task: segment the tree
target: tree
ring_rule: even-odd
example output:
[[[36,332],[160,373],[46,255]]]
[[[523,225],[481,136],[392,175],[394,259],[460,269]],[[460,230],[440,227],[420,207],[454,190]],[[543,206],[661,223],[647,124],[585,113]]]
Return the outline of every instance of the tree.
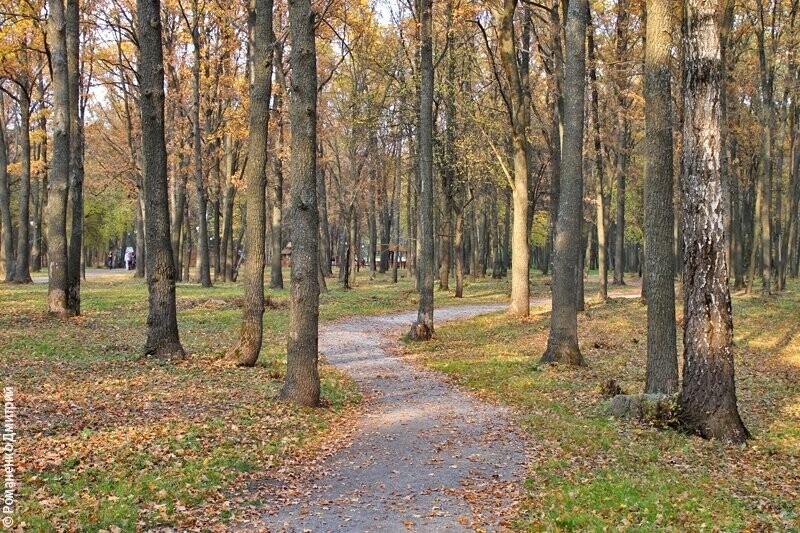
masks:
[[[577,326],[577,296],[575,288],[579,256],[581,252],[581,222],[583,215],[583,157],[582,153],[583,143],[585,91],[585,42],[588,14],[587,0],[572,0],[568,6],[565,43],[566,47],[564,107],[564,133],[560,196],[553,250],[552,313],[550,334],[542,362],[561,362],[573,365],[585,365],[578,345]]]
[[[48,0],[49,15],[47,28],[52,75],[53,95],[53,148],[48,179],[49,189],[47,208],[49,274],[48,305],[49,312],[63,317],[72,314],[68,305],[68,281],[66,221],[69,177],[70,169],[70,111],[67,57],[65,12],[63,0]],[[16,268],[19,269],[19,255]]]
[[[512,135],[514,178],[512,190],[514,208],[512,241],[512,284],[509,311],[512,315],[525,316],[529,315],[529,264],[528,219],[528,190],[529,182],[527,129],[530,121],[529,114],[530,102],[523,90],[524,84],[517,59],[516,39],[514,33],[514,18],[518,0],[504,0],[503,11],[497,15],[500,19],[499,40],[500,54],[509,87],[507,106],[512,128]]]
[[[266,217],[266,163],[270,96],[271,90],[273,46],[272,16],[273,0],[253,0],[252,7],[251,68],[248,155],[248,164],[245,175],[246,183],[246,199],[248,206],[245,240],[248,258],[245,264],[243,317],[238,345],[232,350],[232,358],[236,360],[238,365],[251,367],[255,365],[261,349],[263,332]]]
[[[647,300],[647,362],[646,393],[672,394],[678,391],[678,371],[676,349],[676,336],[673,243],[674,212],[673,207],[673,131],[670,60],[672,19],[671,14],[672,6],[668,0],[648,0],[646,7],[647,19],[644,74],[645,120],[646,130],[645,147],[646,155],[644,228],[646,243],[645,247]]]
[[[722,81],[718,3],[711,0],[689,0],[687,4],[684,43],[684,112],[683,133],[684,141],[682,186],[683,192],[684,259],[683,270],[684,304],[684,358],[683,381],[680,397],[680,418],[685,428],[706,438],[713,438],[732,443],[743,443],[749,436],[737,410],[732,347],[733,327],[727,265],[725,261],[726,236],[724,232],[720,163],[721,151],[720,124],[723,119],[719,102]]]
[[[292,73],[290,108],[291,142],[290,172],[291,190],[290,217],[292,221],[291,239],[293,244],[291,274],[291,288],[286,380],[280,395],[281,399],[301,405],[318,406],[320,398],[320,382],[318,370],[319,268],[316,154],[317,150],[316,130],[317,126],[317,81],[315,35],[315,22],[310,0],[294,0],[289,3],[289,20],[291,45],[290,62]]]
[[[7,169],[8,159],[5,132],[5,114],[2,89],[0,91],[0,224],[1,228],[0,239],[0,272],[6,282],[12,281],[14,272],[14,257],[11,212],[9,178]]]
[[[164,358],[173,357],[183,357],[185,353],[179,339],[176,312],[176,297],[175,292],[176,272],[171,245],[167,185],[167,158],[164,125],[164,76],[160,4],[160,0],[137,0],[139,51],[140,56],[139,75],[143,173],[144,178],[145,202],[146,273],[149,293],[149,300],[145,354]]]
[[[79,0],[66,0],[66,28],[67,72],[69,99],[69,131],[70,149],[69,172],[69,197],[71,204],[71,230],[68,250],[67,273],[68,292],[67,304],[72,314],[80,315],[80,303],[81,269],[83,250],[83,229],[84,207],[83,194],[84,166],[83,117],[81,97],[80,38],[80,15]]]
[[[419,7],[420,29],[420,65],[419,69],[420,81],[420,104],[418,130],[419,184],[419,203],[418,214],[420,255],[417,259],[418,274],[419,303],[417,319],[411,328],[410,338],[416,340],[429,340],[434,332],[434,300],[433,291],[435,264],[433,234],[433,108],[434,71],[432,47],[432,0],[420,0]]]

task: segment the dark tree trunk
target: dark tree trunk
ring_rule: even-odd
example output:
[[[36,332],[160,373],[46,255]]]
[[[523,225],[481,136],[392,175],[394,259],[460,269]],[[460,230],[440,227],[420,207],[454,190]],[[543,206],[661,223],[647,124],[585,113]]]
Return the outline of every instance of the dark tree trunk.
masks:
[[[625,261],[625,199],[626,177],[628,161],[629,128],[627,116],[627,103],[628,99],[625,95],[626,88],[625,83],[627,72],[623,66],[627,60],[628,40],[627,29],[628,9],[627,0],[619,0],[617,4],[616,39],[617,84],[616,88],[618,107],[617,113],[616,168],[616,197],[617,207],[616,211],[615,238],[614,285],[625,285],[624,279]]]
[[[21,114],[19,136],[21,165],[18,220],[17,247],[14,272],[14,283],[31,283],[30,268],[30,232],[29,215],[31,175],[30,110],[30,98],[27,77],[23,77],[19,84],[18,99]],[[51,52],[51,61],[56,62],[61,52],[56,45]],[[64,192],[64,232],[66,232],[66,188]],[[62,286],[59,290],[67,290],[67,279],[65,271]],[[63,40],[65,32],[63,26],[57,30],[59,35]],[[64,163],[64,171],[68,172],[69,160]],[[66,116],[64,120],[69,120],[69,110],[65,109]],[[64,237],[65,255],[66,255],[66,233]],[[63,314],[61,310],[51,309],[51,311]],[[55,189],[59,184],[57,179],[55,184],[51,183]],[[52,77],[56,78],[56,66]],[[58,89],[54,80],[54,92]],[[63,18],[63,3],[60,11]],[[63,267],[66,269],[66,256]],[[56,98],[54,94],[54,108]],[[54,136],[58,133],[55,129]],[[47,29],[52,32],[52,28]]]
[[[284,289],[282,270],[281,254],[283,247],[282,229],[283,223],[283,209],[284,183],[282,151],[285,142],[283,124],[283,97],[286,93],[287,88],[283,70],[283,42],[277,41],[275,47],[274,60],[277,88],[273,98],[272,119],[275,130],[273,136],[272,157],[272,173],[273,181],[271,185],[272,192],[271,200],[270,256],[271,260],[270,289]]]
[[[52,139],[53,151],[49,172],[49,188],[47,210],[49,279],[48,298],[48,312],[64,317],[71,314],[67,301],[68,284],[66,223],[70,154],[69,121],[69,91],[65,26],[65,13],[63,0],[48,0],[49,15],[47,28],[53,83],[53,130]],[[20,254],[18,248],[15,276],[15,281],[31,281],[27,269],[27,230],[26,228],[24,253]],[[28,145],[28,155],[23,154],[23,166],[29,157],[28,132],[23,119],[23,143]],[[20,224],[27,226],[27,196],[24,200],[25,218]],[[21,102],[21,107],[28,108],[27,97],[25,102]],[[18,246],[24,245],[19,238]]]
[[[137,0],[138,29],[140,60],[140,102],[142,135],[142,155],[146,205],[146,269],[149,294],[149,305],[145,354],[160,357],[184,357],[184,352],[179,339],[176,312],[175,280],[176,273],[170,236],[169,211],[167,188],[167,158],[164,131],[164,76],[160,13],[160,0]]]
[[[412,340],[429,340],[434,332],[434,302],[433,289],[435,264],[433,234],[433,109],[434,73],[432,47],[432,0],[420,0],[419,6],[420,28],[420,102],[418,136],[419,178],[419,206],[418,211],[419,236],[418,279],[419,301],[417,321],[411,327],[410,336]]]
[[[5,282],[12,282],[14,271],[14,256],[11,212],[9,178],[7,170],[8,160],[5,136],[5,115],[2,95],[0,95],[0,225],[2,229],[0,246],[0,274]]]
[[[248,163],[245,175],[246,185],[246,198],[248,203],[246,240],[247,256],[243,286],[244,290],[244,300],[242,324],[238,343],[229,356],[240,366],[251,367],[255,365],[261,350],[263,335],[265,249],[266,217],[266,177],[269,107],[271,93],[273,32],[272,27],[273,0],[254,0],[249,15],[251,42],[251,70],[248,152]]]
[[[646,128],[645,143],[646,163],[644,192],[645,196],[644,217],[646,276],[643,286],[647,286],[647,356],[646,393],[675,394],[678,390],[678,371],[676,345],[676,329],[673,251],[673,132],[670,58],[672,21],[670,0],[648,0],[646,6],[646,43],[644,73],[645,118]]]
[[[568,7],[566,27],[566,46],[564,118],[565,124],[561,180],[561,191],[553,252],[552,307],[551,329],[546,350],[542,357],[542,362],[559,362],[574,365],[585,365],[579,348],[577,332],[577,298],[575,287],[579,255],[581,251],[581,237],[583,165],[582,151],[584,123],[585,85],[585,44],[588,10],[587,0],[571,0]]]
[[[680,419],[686,428],[703,436],[733,443],[743,443],[748,435],[737,410],[732,349],[732,334],[733,328],[725,250],[720,164],[721,151],[720,124],[722,118],[719,100],[722,80],[719,21],[715,3],[702,0],[689,0],[687,8],[686,33],[684,40],[684,118],[683,181],[684,245],[685,253],[683,279],[684,295],[684,361],[683,384],[680,396]]]
[[[291,197],[290,212],[293,248],[291,274],[291,289],[286,381],[281,392],[281,398],[300,405],[317,406],[320,399],[320,381],[318,371],[318,333],[319,299],[318,273],[319,269],[316,168],[317,82],[314,15],[309,0],[293,0],[289,5],[289,14],[291,49],[292,88],[290,106],[291,142],[290,176],[291,180]]]
[[[80,57],[79,0],[66,0],[66,38],[68,71],[70,119],[70,168],[69,196],[71,204],[72,222],[68,253],[68,306],[72,314],[80,315],[81,264],[83,253],[82,245],[84,208],[83,203],[84,155],[82,104],[80,100],[81,84]]]

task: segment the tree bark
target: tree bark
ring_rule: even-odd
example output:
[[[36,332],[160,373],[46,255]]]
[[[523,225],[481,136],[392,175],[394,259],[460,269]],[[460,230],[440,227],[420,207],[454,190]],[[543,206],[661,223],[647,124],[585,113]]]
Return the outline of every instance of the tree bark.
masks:
[[[565,131],[563,146],[563,160],[561,176],[561,191],[553,252],[552,305],[551,327],[546,350],[542,357],[542,362],[558,362],[573,365],[585,365],[584,359],[579,349],[577,331],[577,297],[575,289],[579,255],[581,251],[581,233],[583,177],[583,159],[582,155],[584,124],[585,84],[585,43],[588,13],[587,0],[570,0],[566,22],[566,47],[564,110]]]
[[[434,298],[433,293],[435,262],[433,232],[433,110],[434,72],[432,48],[432,0],[419,0],[420,32],[420,104],[418,134],[419,180],[418,214],[419,234],[419,257],[417,258],[419,301],[417,321],[411,327],[410,336],[411,340],[429,340],[434,332]]]
[[[325,169],[323,165],[319,165],[318,171],[317,192],[317,197],[320,222],[320,253],[321,269],[325,275],[333,275],[331,263],[331,245],[330,230],[328,218],[327,197],[327,189]],[[318,149],[318,161],[322,161],[324,153],[323,152],[322,144],[320,143]]]
[[[68,299],[67,304],[72,314],[80,315],[81,264],[83,253],[83,219],[84,215],[83,196],[84,164],[83,119],[80,93],[81,89],[80,53],[79,0],[66,0],[66,32],[67,64],[69,91],[69,127],[70,131],[69,198],[71,203],[72,223],[68,251]]]
[[[7,148],[5,136],[5,114],[2,94],[0,94],[0,225],[2,229],[0,236],[0,274],[5,282],[13,281],[15,257],[14,257],[10,195],[9,178],[7,170],[8,162]]]
[[[291,145],[290,173],[291,185],[290,217],[292,221],[292,234],[293,250],[292,257],[290,310],[286,381],[281,392],[281,398],[300,405],[318,406],[320,398],[320,383],[318,371],[318,334],[319,300],[318,272],[319,268],[316,170],[317,82],[315,39],[315,19],[310,0],[292,0],[289,4],[289,16],[291,45],[290,62],[292,70],[292,87],[290,105]]]
[[[14,274],[14,283],[31,283],[30,268],[30,232],[29,215],[31,179],[30,107],[30,97],[27,76],[21,76],[18,85],[18,104],[20,108],[20,130],[19,135],[21,168],[20,181],[17,246]],[[56,61],[56,46],[51,52],[52,61]],[[62,27],[61,36],[63,37],[64,31]],[[66,198],[63,199],[66,205]]]
[[[687,429],[702,436],[732,443],[743,443],[749,435],[737,411],[732,348],[733,325],[726,263],[720,164],[721,151],[720,123],[723,119],[719,102],[722,79],[718,4],[709,0],[688,0],[684,44],[684,139],[683,162],[684,264],[683,277],[684,299],[684,359],[683,384],[680,396],[680,420]]]
[[[160,357],[181,357],[185,355],[179,339],[176,312],[175,280],[176,273],[170,236],[169,211],[167,188],[167,158],[164,131],[164,76],[160,13],[160,0],[137,0],[138,28],[140,62],[139,66],[143,172],[146,204],[145,209],[147,278],[149,294],[149,302],[145,354]]]
[[[63,0],[48,0],[49,16],[47,30],[50,48],[53,85],[53,130],[52,139],[53,151],[50,168],[47,210],[49,275],[48,302],[48,309],[50,313],[65,317],[71,314],[67,300],[68,284],[66,222],[70,155],[69,120],[69,92],[65,27],[65,12]],[[27,231],[25,232],[25,253],[17,255],[15,281],[29,281],[30,277],[27,271]],[[29,144],[27,131],[23,121],[23,143]],[[24,201],[25,219],[21,224],[27,226],[27,196]],[[29,157],[29,152],[27,158],[23,153],[23,165]],[[21,237],[17,246],[23,245]],[[25,103],[20,106],[27,107],[27,98]]]
[[[623,65],[626,60],[628,45],[627,27],[628,7],[627,0],[619,0],[617,4],[616,42],[617,81],[616,88],[618,107],[617,115],[616,168],[616,203],[617,201],[615,234],[614,285],[625,285],[624,279],[625,261],[625,218],[626,176],[628,161],[629,127],[627,117],[627,103],[628,99],[625,94],[627,88],[625,79],[628,74]]]
[[[277,87],[273,98],[272,119],[275,129],[272,150],[272,173],[273,181],[271,185],[272,190],[271,203],[270,253],[271,261],[270,288],[282,290],[284,286],[282,271],[281,253],[283,248],[282,228],[283,224],[283,209],[284,183],[282,151],[285,142],[283,124],[283,98],[287,89],[285,77],[283,73],[283,43],[276,40],[274,50],[274,65]]]
[[[495,16],[500,19],[499,42],[501,60],[508,84],[510,105],[508,110],[512,127],[512,141],[514,174],[512,192],[514,210],[512,240],[512,283],[509,313],[516,316],[528,316],[530,307],[529,297],[529,248],[527,220],[528,216],[528,186],[529,182],[527,129],[529,125],[529,103],[525,97],[523,89],[523,83],[517,58],[516,41],[514,33],[514,18],[517,6],[517,0],[504,0],[503,11]]]
[[[248,206],[245,242],[248,250],[244,276],[244,301],[242,323],[238,344],[229,355],[240,366],[251,367],[255,365],[261,350],[263,335],[265,249],[266,217],[266,177],[269,107],[271,93],[273,39],[272,20],[273,0],[252,0],[249,16],[251,39],[251,66],[248,150],[248,163],[245,175],[246,183],[246,197]]]
[[[648,0],[646,6],[646,38],[644,74],[645,120],[646,127],[645,140],[646,164],[644,194],[645,267],[647,294],[647,367],[645,392],[651,394],[675,394],[678,390],[678,370],[676,346],[676,328],[673,250],[673,131],[670,60],[672,20],[671,11],[672,7],[669,0]]]
[[[607,207],[605,203],[603,155],[599,114],[599,100],[597,78],[597,70],[595,60],[594,28],[591,24],[588,36],[588,52],[590,64],[589,77],[591,85],[591,107],[593,132],[595,201],[596,201],[596,223],[598,246],[599,295],[602,302],[608,299],[608,263],[607,254],[608,248],[606,232]]]

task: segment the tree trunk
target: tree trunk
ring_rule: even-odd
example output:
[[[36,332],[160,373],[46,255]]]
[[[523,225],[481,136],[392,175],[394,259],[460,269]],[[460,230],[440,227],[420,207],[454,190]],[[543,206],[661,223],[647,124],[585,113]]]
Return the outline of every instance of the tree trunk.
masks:
[[[160,12],[160,0],[137,0],[138,28],[140,59],[139,69],[141,95],[139,101],[141,113],[143,174],[145,187],[145,224],[147,275],[149,302],[145,354],[160,357],[181,357],[185,355],[179,339],[177,326],[175,284],[176,273],[171,244],[167,187],[167,157],[164,132],[164,78]]]
[[[648,0],[646,6],[646,41],[644,73],[645,119],[646,128],[645,141],[646,162],[644,191],[645,195],[644,217],[646,277],[644,285],[647,289],[647,368],[645,393],[674,395],[678,390],[678,371],[676,347],[676,328],[673,251],[673,131],[670,58],[672,21],[670,0]]]
[[[68,306],[72,314],[80,315],[80,306],[81,264],[83,253],[83,220],[84,216],[83,195],[84,165],[83,117],[80,98],[81,87],[80,54],[79,4],[78,0],[66,0],[66,38],[70,112],[69,116],[70,140],[70,167],[69,198],[71,202],[72,222],[68,253]]]
[[[136,209],[137,214],[136,225],[137,230],[136,234],[135,253],[135,278],[145,278],[146,255],[145,234],[145,203],[144,192],[141,188],[137,188]]]
[[[200,119],[200,72],[201,52],[199,19],[201,15],[197,0],[193,0],[193,15],[194,19],[192,27],[193,58],[192,71],[193,80],[192,85],[192,111],[193,151],[194,173],[197,201],[198,226],[199,230],[197,247],[198,261],[198,276],[200,284],[204,287],[211,287],[210,262],[207,214],[207,200],[203,174],[202,143]]]
[[[14,283],[31,283],[30,268],[30,231],[29,216],[31,173],[30,112],[30,98],[27,85],[27,77],[23,77],[19,86],[18,99],[20,110],[20,130],[19,134],[21,167],[20,180],[17,247],[14,272]],[[57,56],[60,52],[54,46],[51,55],[53,63],[58,62]],[[66,232],[66,188],[64,194],[64,232]],[[66,272],[64,272],[63,291],[67,289],[67,283]],[[60,38],[64,38],[64,30],[62,26],[58,30]],[[69,160],[64,165],[64,171],[68,172]],[[66,116],[64,120],[69,120],[68,116],[69,110],[65,109]],[[53,66],[54,71],[53,76],[55,80],[57,67]],[[55,184],[51,181],[54,188],[59,185],[57,180]],[[66,256],[66,234],[64,243]],[[66,270],[66,258],[63,266]],[[54,108],[56,98],[54,94]],[[56,312],[55,308],[50,310]],[[55,25],[54,21],[50,26]]]
[[[13,280],[15,258],[14,257],[10,195],[9,178],[7,170],[8,160],[5,136],[5,114],[2,95],[0,93],[0,226],[2,230],[0,237],[0,274],[5,282],[9,282]]]
[[[240,366],[251,367],[255,365],[261,350],[263,335],[265,249],[266,217],[266,177],[269,107],[271,94],[273,33],[272,26],[273,0],[253,0],[249,17],[251,24],[251,72],[248,148],[248,164],[245,175],[248,210],[247,230],[245,240],[248,251],[243,285],[244,291],[244,302],[239,341],[228,356]]]
[[[680,396],[680,419],[686,428],[703,436],[733,443],[742,443],[749,436],[737,411],[732,348],[732,334],[733,328],[725,251],[720,163],[722,149],[720,135],[721,110],[719,101],[722,78],[720,54],[720,31],[716,3],[705,0],[689,0],[687,8],[686,35],[684,39],[684,100],[683,199],[685,256],[683,278],[684,300],[684,359],[683,384]]]
[[[289,13],[291,48],[290,61],[292,72],[292,88],[290,105],[291,149],[290,169],[291,189],[290,217],[292,221],[292,236],[293,248],[291,274],[291,289],[286,381],[281,392],[281,398],[300,405],[317,406],[320,399],[320,383],[318,371],[318,336],[319,290],[317,273],[319,269],[316,167],[317,83],[314,17],[310,0],[293,0],[289,5]]]
[[[419,6],[420,26],[420,103],[418,133],[419,183],[418,218],[419,232],[418,280],[419,300],[417,321],[412,325],[409,336],[413,340],[429,340],[434,332],[434,301],[433,290],[435,265],[433,227],[433,108],[434,74],[432,47],[432,0],[420,0]]]
[[[321,268],[324,275],[332,275],[331,256],[331,246],[330,229],[328,220],[327,197],[327,191],[325,169],[323,165],[318,165],[317,174],[317,196],[320,224],[320,241],[319,248]],[[322,161],[323,157],[323,150],[322,143],[319,143],[318,150],[318,161]]]
[[[587,0],[571,0],[568,7],[566,27],[566,49],[564,111],[565,130],[563,146],[563,160],[561,178],[561,191],[553,252],[552,301],[551,327],[547,347],[541,362],[559,362],[574,365],[585,365],[584,359],[579,349],[577,331],[577,301],[575,287],[581,239],[582,199],[583,184],[582,153],[584,124],[585,60],[585,44],[588,10]]]
[[[283,290],[284,286],[282,271],[281,253],[283,248],[282,230],[283,222],[283,192],[284,184],[282,151],[285,141],[283,123],[283,97],[286,93],[287,87],[283,71],[283,45],[281,41],[276,41],[274,56],[274,60],[277,88],[273,98],[272,119],[275,129],[273,136],[272,157],[272,187],[271,206],[270,253],[271,261],[270,288]]]
[[[49,312],[63,317],[71,314],[67,301],[68,285],[66,222],[70,155],[69,120],[69,94],[64,5],[63,0],[48,0],[49,17],[47,31],[50,48],[53,84],[53,151],[50,168],[47,211],[49,275],[48,304]],[[26,211],[20,225],[26,227],[23,239],[21,227],[15,273],[15,281],[31,281],[28,271],[27,228],[27,190],[21,196],[20,206]],[[26,116],[29,105],[27,98],[20,102],[24,114],[22,124],[23,166],[30,156]],[[30,177],[28,168],[28,176],[23,178],[23,184]]]
[[[529,249],[527,220],[528,214],[528,186],[529,182],[528,161],[528,143],[526,131],[529,125],[529,110],[530,104],[524,96],[523,83],[517,58],[516,41],[514,35],[514,18],[518,0],[504,0],[502,13],[498,13],[494,18],[500,18],[499,43],[503,67],[509,86],[510,106],[509,111],[511,116],[514,175],[512,192],[514,209],[512,240],[512,276],[511,299],[509,307],[509,313],[516,316],[528,316],[530,307],[529,296]]]
[[[616,211],[615,238],[614,285],[625,285],[624,279],[625,259],[624,251],[625,247],[625,196],[629,135],[627,114],[627,98],[624,93],[626,89],[624,80],[628,74],[622,65],[625,64],[628,45],[627,32],[627,0],[619,0],[617,6],[616,39],[617,83],[616,87],[618,107],[617,115],[616,166],[616,199],[617,207]]]
[[[598,246],[599,296],[602,302],[608,298],[608,264],[607,253],[608,247],[606,233],[607,208],[605,202],[603,181],[604,177],[603,152],[601,137],[599,113],[599,100],[597,78],[597,71],[595,59],[594,28],[592,24],[588,36],[588,51],[590,64],[589,77],[591,85],[591,112],[593,131],[595,199],[596,205],[596,222]]]
[[[226,283],[232,281],[232,265],[235,260],[234,254],[230,253],[233,227],[233,220],[235,189],[233,182],[234,164],[235,156],[232,135],[227,132],[224,139],[225,163],[225,177],[226,183],[222,209],[223,213],[223,224],[221,246],[221,260],[223,271],[223,279]]]

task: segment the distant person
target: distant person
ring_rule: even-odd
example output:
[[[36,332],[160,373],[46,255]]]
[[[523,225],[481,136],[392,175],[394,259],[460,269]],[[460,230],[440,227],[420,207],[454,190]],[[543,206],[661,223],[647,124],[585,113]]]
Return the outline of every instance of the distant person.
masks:
[[[126,252],[124,257],[125,263],[125,269],[128,271],[132,270],[131,269],[131,265],[132,261],[131,256],[131,252]]]
[[[106,265],[108,269],[112,269],[113,267],[113,259],[114,259],[113,255],[113,251],[109,250],[106,260]]]
[[[135,251],[132,251],[130,255],[131,261],[130,266],[130,270],[134,270],[136,267],[136,255]]]

